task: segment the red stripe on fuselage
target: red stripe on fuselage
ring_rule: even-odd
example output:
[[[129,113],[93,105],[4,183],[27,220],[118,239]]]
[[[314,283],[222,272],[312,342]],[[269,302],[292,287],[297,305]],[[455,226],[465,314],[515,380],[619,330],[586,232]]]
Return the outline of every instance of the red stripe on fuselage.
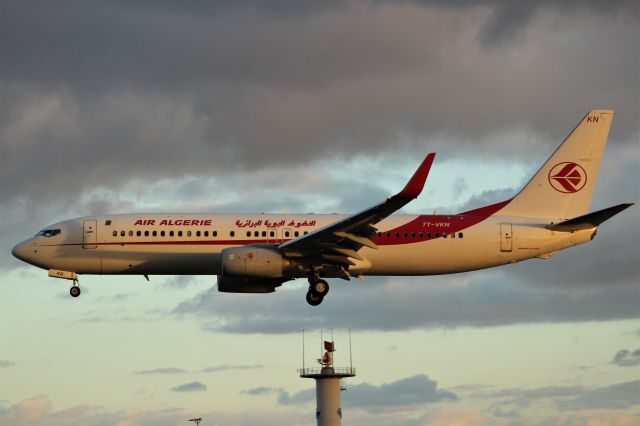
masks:
[[[372,240],[376,245],[396,245],[412,243],[435,239],[436,232],[439,235],[456,233],[475,225],[485,220],[506,206],[512,200],[508,200],[503,202],[487,206],[477,209],[454,215],[420,215],[415,219],[405,224],[395,228],[381,232],[381,236],[376,235]],[[431,233],[431,238],[427,237]],[[389,232],[390,236],[386,236]]]

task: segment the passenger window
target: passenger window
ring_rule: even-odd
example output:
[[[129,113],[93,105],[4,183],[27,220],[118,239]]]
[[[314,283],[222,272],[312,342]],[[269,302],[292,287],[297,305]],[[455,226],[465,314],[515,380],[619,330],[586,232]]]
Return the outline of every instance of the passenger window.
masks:
[[[259,231],[254,231],[254,237],[258,237],[259,235]]]
[[[266,231],[262,231],[262,237],[266,237]]]
[[[303,235],[307,235],[308,233],[306,230],[303,234]]]
[[[435,238],[439,238],[439,234],[437,231],[435,234]]]
[[[274,231],[270,231],[269,235],[271,236],[269,237],[274,237],[275,235]]]
[[[147,237],[149,236],[149,231],[147,230],[144,231],[144,236]]]
[[[412,232],[411,235],[412,238],[415,238],[416,237],[416,233],[414,232]]]
[[[213,230],[215,231],[212,231],[212,236],[215,237],[217,236],[217,231]]]
[[[249,231],[247,231],[246,234],[247,237],[251,237],[251,232]]]
[[[378,238],[381,238],[382,237],[382,233],[380,232],[377,233]]]
[[[160,236],[163,237],[165,236],[165,231],[163,231],[165,230],[161,231]]]
[[[115,229],[112,233],[112,234],[115,238],[117,236],[117,232]]]
[[[420,232],[419,235],[420,238],[424,238],[424,233],[422,232]]]
[[[408,232],[404,232],[404,234],[403,234],[405,238],[408,237]]]
[[[387,232],[386,235],[387,237],[391,237],[391,232]]]
[[[463,238],[463,234],[461,231],[459,234],[458,232],[458,237],[461,238]]]
[[[174,236],[174,231],[173,230],[169,232],[169,236],[172,237]]]
[[[299,236],[299,232],[297,231],[295,231],[294,234],[295,237],[298,237]]]
[[[432,233],[430,232],[427,233],[427,237],[428,239],[432,238]]]
[[[190,230],[188,231],[187,231],[186,235],[187,237],[191,237],[192,236],[192,232]]]
[[[204,236],[207,237],[208,237],[209,232],[208,231],[204,231]]]
[[[395,235],[396,238],[400,237],[400,233],[398,232],[396,232]]]
[[[443,238],[447,238],[447,233],[443,233]]]
[[[285,232],[285,237],[288,237],[286,238],[290,237],[290,232],[288,231]]]
[[[196,231],[196,236],[199,237],[201,236],[201,231]]]
[[[120,236],[124,237],[126,234],[124,230],[123,229],[120,233]]]
[[[179,230],[181,231],[178,231],[178,236],[181,237],[183,236],[183,231]]]
[[[154,238],[155,237],[157,236],[157,231],[154,230],[152,234]]]
[[[136,232],[136,236],[140,237],[141,235],[141,231],[139,230],[137,231]]]
[[[234,231],[230,231],[230,236],[233,237],[235,236],[235,232]]]

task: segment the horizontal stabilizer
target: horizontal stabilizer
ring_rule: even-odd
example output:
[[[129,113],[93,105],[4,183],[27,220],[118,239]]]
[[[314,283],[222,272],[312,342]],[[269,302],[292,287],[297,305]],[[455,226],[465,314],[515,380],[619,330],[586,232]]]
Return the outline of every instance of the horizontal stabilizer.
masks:
[[[553,231],[568,232],[572,232],[580,230],[589,229],[599,226],[600,224],[617,214],[634,204],[635,203],[624,203],[578,217],[572,219],[548,226],[547,228]]]

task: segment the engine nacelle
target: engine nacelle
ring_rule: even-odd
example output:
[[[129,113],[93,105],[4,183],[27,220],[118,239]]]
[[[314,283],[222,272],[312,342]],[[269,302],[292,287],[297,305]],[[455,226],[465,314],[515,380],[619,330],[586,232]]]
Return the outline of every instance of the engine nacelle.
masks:
[[[289,261],[283,258],[281,254],[277,251],[272,249],[253,246],[246,246],[242,247],[235,247],[222,250],[221,256],[222,268],[222,275],[225,277],[248,278],[276,278],[283,277],[283,272],[289,266]]]
[[[236,278],[226,277],[218,275],[218,292],[243,293],[269,293],[274,292],[276,287],[280,286],[286,280],[279,278],[274,279],[272,278]]]

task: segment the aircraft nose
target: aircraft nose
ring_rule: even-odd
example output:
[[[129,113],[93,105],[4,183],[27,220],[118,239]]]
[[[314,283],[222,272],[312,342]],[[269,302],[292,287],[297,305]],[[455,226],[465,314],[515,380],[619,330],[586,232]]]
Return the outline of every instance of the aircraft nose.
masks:
[[[29,248],[27,243],[25,242],[21,242],[23,243],[18,244],[14,247],[13,248],[11,252],[13,256],[20,260],[27,262],[28,262],[28,256]]]

